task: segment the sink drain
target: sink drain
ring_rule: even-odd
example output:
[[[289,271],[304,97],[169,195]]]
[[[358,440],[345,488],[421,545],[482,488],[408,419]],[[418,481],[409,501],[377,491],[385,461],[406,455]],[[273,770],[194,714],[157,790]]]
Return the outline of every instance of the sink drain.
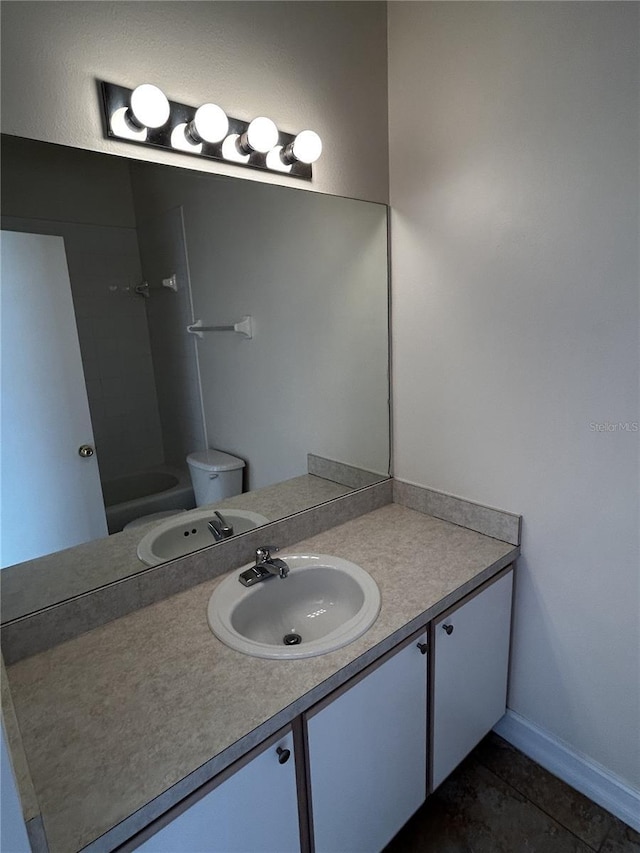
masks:
[[[287,646],[296,645],[301,643],[302,639],[300,635],[296,633],[287,633],[283,638],[283,643]]]

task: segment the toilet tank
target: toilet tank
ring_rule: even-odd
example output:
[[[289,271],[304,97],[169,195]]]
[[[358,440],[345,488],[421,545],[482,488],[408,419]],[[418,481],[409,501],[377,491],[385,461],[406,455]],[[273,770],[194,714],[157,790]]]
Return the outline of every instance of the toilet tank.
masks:
[[[188,455],[187,460],[197,506],[202,506],[214,503],[228,497],[242,493],[242,470],[246,463],[241,459],[216,449],[209,449],[204,451],[195,452]]]

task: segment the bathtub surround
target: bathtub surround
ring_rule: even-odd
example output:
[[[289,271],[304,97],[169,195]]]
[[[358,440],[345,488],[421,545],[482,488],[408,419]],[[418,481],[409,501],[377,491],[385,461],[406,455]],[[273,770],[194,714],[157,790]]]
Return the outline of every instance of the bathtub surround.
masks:
[[[177,511],[195,508],[194,492],[187,471],[183,468],[174,468],[170,466],[158,466],[153,469],[103,483],[103,493],[109,532],[113,534],[120,532],[127,523],[157,512],[173,510]]]
[[[186,326],[193,322],[193,297],[182,206],[168,210],[136,211],[138,242],[144,279],[149,282],[149,297],[146,302],[150,346],[154,372],[157,405],[161,431],[164,462],[184,468],[187,453],[207,448],[206,427],[202,405],[202,393],[196,341],[185,333]],[[163,279],[175,278],[176,291],[162,286]],[[130,170],[134,202],[136,207],[134,181]]]

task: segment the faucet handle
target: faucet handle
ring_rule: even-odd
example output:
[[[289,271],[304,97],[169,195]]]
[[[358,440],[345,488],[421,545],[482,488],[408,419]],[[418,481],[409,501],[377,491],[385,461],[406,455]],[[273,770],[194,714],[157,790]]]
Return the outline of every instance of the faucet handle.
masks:
[[[263,562],[270,559],[272,550],[274,552],[279,551],[279,547],[274,545],[264,545],[256,549],[256,564]]]

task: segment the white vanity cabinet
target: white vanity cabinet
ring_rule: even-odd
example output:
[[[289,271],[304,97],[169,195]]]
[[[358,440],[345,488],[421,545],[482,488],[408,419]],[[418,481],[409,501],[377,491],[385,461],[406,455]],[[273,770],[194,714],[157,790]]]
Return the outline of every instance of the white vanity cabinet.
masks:
[[[269,745],[251,753],[248,761],[234,771],[234,767],[217,777],[197,801],[195,796],[189,799],[189,805],[179,814],[180,806],[160,819],[156,825],[166,824],[134,849],[148,853],[261,853],[292,853],[300,851],[300,836],[293,738],[290,728],[282,737],[268,741]]]
[[[425,629],[379,665],[374,664],[362,677],[343,691],[329,697],[305,715],[307,732],[312,831],[316,853],[334,853],[381,850],[426,799],[427,703],[427,637]]]
[[[432,790],[436,789],[505,713],[509,654],[513,573],[510,569],[440,617],[434,624],[432,643],[433,663]]]
[[[163,853],[290,853],[301,850],[316,853],[374,853],[383,849],[427,798],[427,792],[438,787],[505,712],[510,633],[513,570],[511,566],[379,659],[306,712],[158,820],[121,849]]]

